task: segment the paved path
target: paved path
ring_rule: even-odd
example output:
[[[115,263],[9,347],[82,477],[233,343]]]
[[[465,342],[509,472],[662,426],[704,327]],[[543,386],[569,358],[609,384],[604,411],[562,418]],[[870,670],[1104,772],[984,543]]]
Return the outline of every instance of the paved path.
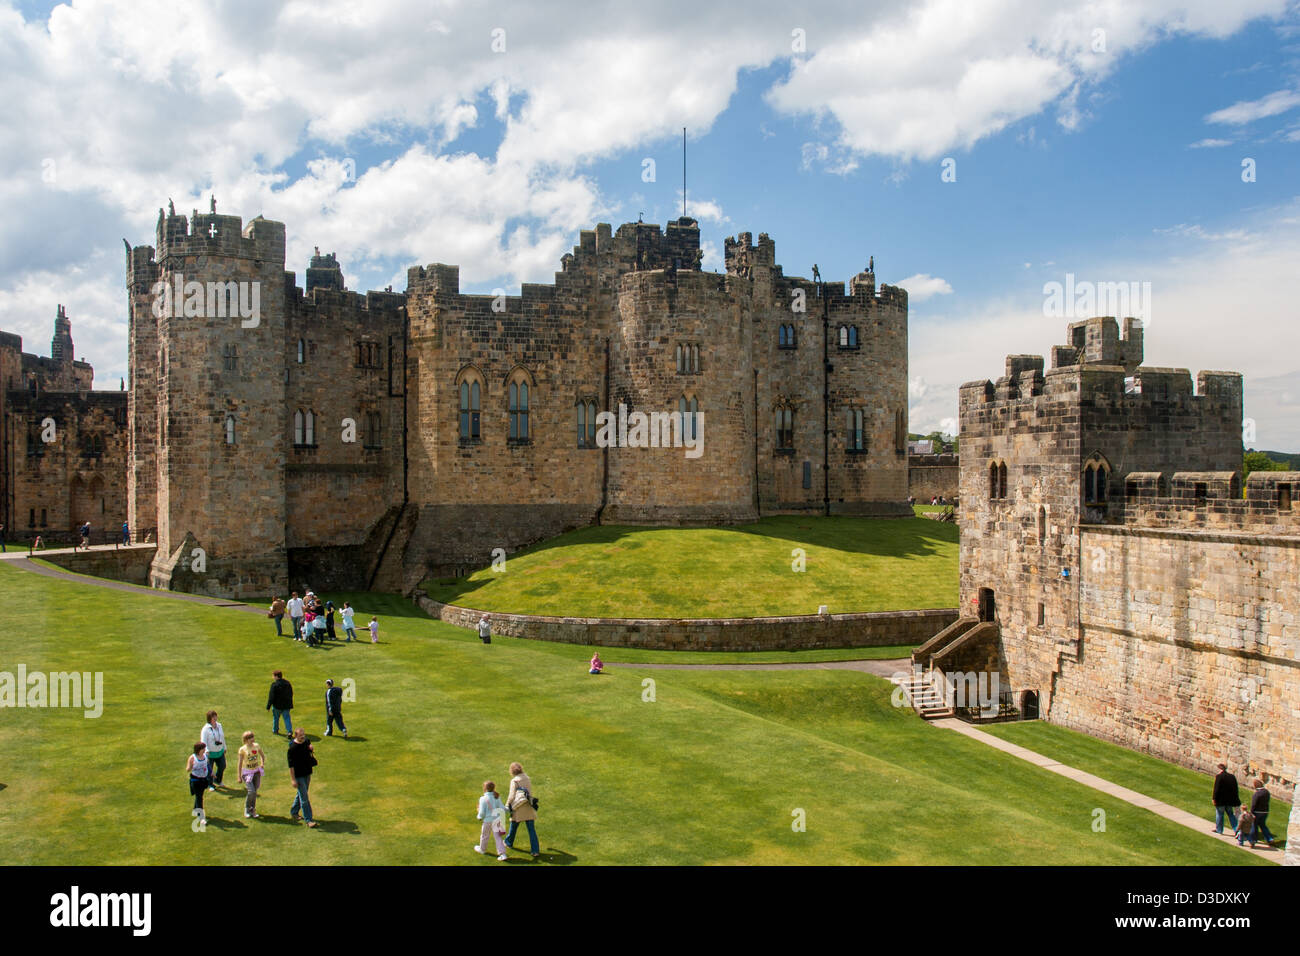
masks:
[[[677,669],[700,671],[821,670],[850,670],[868,673],[888,679],[900,672],[909,672],[911,667],[910,658],[897,659],[886,659],[818,662],[703,664],[640,663],[606,662],[606,669],[625,668]]]
[[[1050,758],[982,731],[956,718],[946,718],[931,722],[936,726],[957,732],[1047,770],[1117,798],[1200,833],[1236,846],[1236,838],[1228,834],[1216,835],[1211,821],[1072,767],[1060,763]],[[1268,848],[1261,842],[1255,849],[1245,846],[1240,849],[1275,863],[1281,863],[1283,855],[1279,850]]]
[[[229,607],[264,614],[266,610],[233,600],[166,590],[148,588],[123,582],[78,574],[61,569],[45,567],[30,560],[25,551],[11,551],[0,556],[0,560],[6,561],[13,567],[43,576],[74,581],[80,583],[114,590],[136,592],[169,599],[220,607]],[[36,553],[32,556],[42,558],[51,554],[73,554],[74,548],[50,549]],[[91,551],[116,550],[116,546],[91,546]]]

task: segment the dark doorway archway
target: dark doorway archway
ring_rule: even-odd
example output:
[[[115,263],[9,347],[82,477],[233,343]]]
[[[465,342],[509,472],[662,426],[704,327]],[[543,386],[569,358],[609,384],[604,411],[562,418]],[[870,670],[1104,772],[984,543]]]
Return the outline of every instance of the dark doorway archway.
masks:
[[[1029,690],[1022,692],[1020,710],[1022,719],[1027,720],[1038,719],[1039,715],[1039,703],[1036,691]]]
[[[994,591],[989,588],[980,588],[978,594],[978,606],[979,620],[982,622],[991,622],[995,620],[996,614]]]

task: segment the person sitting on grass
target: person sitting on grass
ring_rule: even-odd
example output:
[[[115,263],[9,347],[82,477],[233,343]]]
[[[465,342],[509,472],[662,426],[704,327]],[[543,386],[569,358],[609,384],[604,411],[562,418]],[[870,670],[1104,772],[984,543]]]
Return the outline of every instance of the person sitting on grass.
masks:
[[[601,674],[604,666],[599,656],[598,652],[594,652],[590,662],[590,668],[589,673],[593,675]]]
[[[1243,804],[1240,808],[1240,813],[1237,826],[1234,831],[1239,845],[1243,845],[1248,840],[1252,849],[1256,846],[1254,833],[1255,825],[1255,817],[1247,805]]]

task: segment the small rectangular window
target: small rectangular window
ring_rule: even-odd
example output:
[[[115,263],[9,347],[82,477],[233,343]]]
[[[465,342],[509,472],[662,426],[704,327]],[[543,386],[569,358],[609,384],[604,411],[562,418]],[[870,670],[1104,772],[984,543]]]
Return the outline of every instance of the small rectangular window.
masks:
[[[810,489],[812,480],[811,465],[811,461],[803,461],[803,480],[802,485],[804,489]]]
[[[1208,495],[1208,484],[1199,482],[1194,484],[1194,497],[1197,508],[1205,505]]]
[[[1039,603],[1037,607],[1037,626],[1041,627],[1045,626],[1045,604]]]
[[[1280,483],[1277,487],[1277,499],[1279,511],[1290,511],[1292,507],[1292,487],[1290,483]]]

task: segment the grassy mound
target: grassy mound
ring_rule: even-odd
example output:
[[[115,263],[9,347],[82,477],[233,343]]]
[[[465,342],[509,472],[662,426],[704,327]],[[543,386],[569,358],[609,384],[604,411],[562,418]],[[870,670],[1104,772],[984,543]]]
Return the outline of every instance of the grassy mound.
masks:
[[[927,519],[777,516],[749,525],[721,528],[639,528],[620,526],[589,527],[564,534],[507,559],[504,573],[485,568],[460,581],[426,582],[425,590],[435,600],[498,612],[564,616],[674,618],[749,617],[815,613],[823,603],[834,613],[956,607],[958,600],[958,528]],[[796,549],[803,549],[805,571],[795,571]]]

